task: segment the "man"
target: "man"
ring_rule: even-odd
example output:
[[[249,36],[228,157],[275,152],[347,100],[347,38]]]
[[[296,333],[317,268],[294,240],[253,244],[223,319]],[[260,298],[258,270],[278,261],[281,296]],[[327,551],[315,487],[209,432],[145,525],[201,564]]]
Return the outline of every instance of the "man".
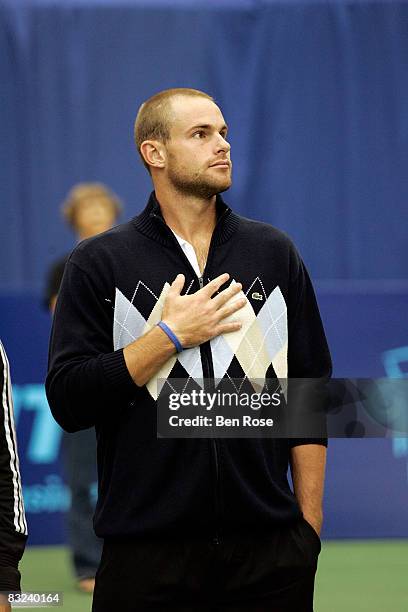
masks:
[[[95,433],[91,428],[74,434],[66,434],[63,439],[63,454],[65,471],[71,492],[71,504],[67,515],[68,523],[68,535],[72,562],[78,589],[84,592],[93,593],[94,579],[101,555],[101,541],[95,537],[92,525],[92,519],[95,504],[92,490],[96,477],[96,450]],[[120,200],[109,188],[100,183],[80,183],[73,186],[69,192],[62,208],[64,218],[75,233],[78,242],[99,234],[111,228],[117,220],[122,208]],[[47,307],[53,315],[68,255],[65,255],[53,264],[48,274],[44,300]]]
[[[0,394],[1,398],[0,411],[0,612],[7,612],[11,610],[8,600],[7,592],[20,592],[20,573],[18,569],[18,565],[24,551],[27,535],[27,529],[21,487],[16,437],[14,423],[9,364],[4,348],[0,341]]]
[[[94,521],[96,533],[105,539],[101,563],[97,573],[93,612],[148,610],[312,611],[314,578],[319,553],[326,440],[230,439],[156,439],[156,405],[161,379],[185,379],[187,385],[204,381],[244,379],[329,376],[331,369],[330,356],[310,280],[300,258],[289,239],[275,228],[235,215],[219,195],[231,186],[231,160],[225,120],[211,96],[192,89],[174,89],[159,93],[140,106],[135,125],[136,144],[155,187],[145,210],[130,222],[78,246],[68,262],[54,318],[47,389],[50,405],[56,420],[69,431],[96,425],[98,449],[99,495]],[[289,487],[286,472],[290,461],[295,493]]]

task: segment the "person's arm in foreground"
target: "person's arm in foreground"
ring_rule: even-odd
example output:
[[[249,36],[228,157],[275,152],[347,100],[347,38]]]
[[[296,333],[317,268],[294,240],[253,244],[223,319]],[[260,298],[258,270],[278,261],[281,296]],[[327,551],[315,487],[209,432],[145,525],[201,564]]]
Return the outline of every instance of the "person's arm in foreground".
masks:
[[[2,596],[1,592],[20,592],[20,573],[18,569],[18,565],[24,550],[27,535],[27,531],[22,496],[13,413],[9,367],[8,361],[3,346],[0,341],[0,478],[0,612],[8,612],[11,608],[7,601],[7,595]]]
[[[11,612],[11,605],[6,603],[3,604],[2,601],[6,601],[6,597],[3,597],[1,594],[0,596],[0,612]]]

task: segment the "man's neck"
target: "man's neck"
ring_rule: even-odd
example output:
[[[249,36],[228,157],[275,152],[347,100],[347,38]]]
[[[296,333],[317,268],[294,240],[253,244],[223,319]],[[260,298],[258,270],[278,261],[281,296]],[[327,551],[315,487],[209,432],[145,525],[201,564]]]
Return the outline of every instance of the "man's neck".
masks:
[[[216,224],[216,196],[207,199],[181,193],[176,190],[161,189],[156,186],[155,192],[165,221],[168,226],[181,237],[192,244],[206,237],[210,239]]]

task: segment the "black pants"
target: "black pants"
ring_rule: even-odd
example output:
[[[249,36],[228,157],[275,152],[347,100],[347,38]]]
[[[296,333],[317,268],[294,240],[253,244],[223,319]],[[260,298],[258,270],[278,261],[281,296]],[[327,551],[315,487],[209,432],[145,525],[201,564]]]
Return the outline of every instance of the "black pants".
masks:
[[[206,538],[197,539],[135,540],[105,540],[101,563],[97,573],[92,612],[110,612],[115,609],[124,612],[138,612],[146,610],[177,612],[313,612],[314,579],[321,546],[320,539],[309,523],[302,519],[297,522],[271,531],[221,537],[218,543]]]

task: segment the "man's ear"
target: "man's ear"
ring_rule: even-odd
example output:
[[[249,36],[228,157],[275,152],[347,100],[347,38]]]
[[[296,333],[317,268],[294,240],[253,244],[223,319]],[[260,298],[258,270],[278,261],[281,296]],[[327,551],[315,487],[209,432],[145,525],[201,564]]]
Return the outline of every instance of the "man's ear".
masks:
[[[142,155],[144,160],[150,167],[157,168],[162,168],[165,166],[166,158],[166,154],[164,145],[160,141],[154,140],[147,140],[142,142],[140,149]]]

